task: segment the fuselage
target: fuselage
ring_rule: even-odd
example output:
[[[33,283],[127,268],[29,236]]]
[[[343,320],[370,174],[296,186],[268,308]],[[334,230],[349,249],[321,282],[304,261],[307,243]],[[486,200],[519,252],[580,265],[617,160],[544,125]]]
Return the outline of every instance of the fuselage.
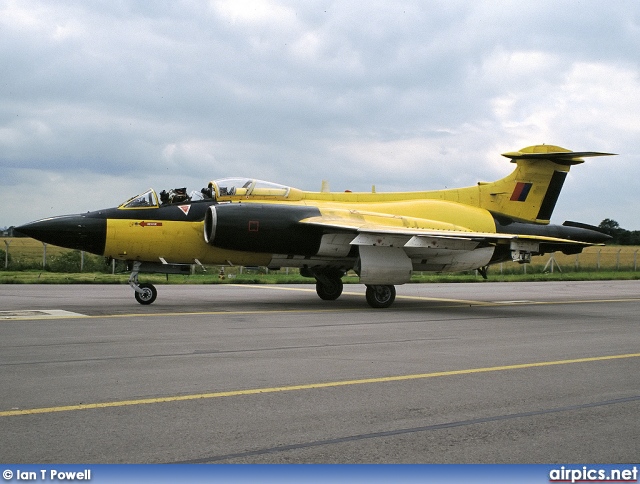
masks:
[[[321,217],[326,220],[349,220],[371,226],[378,224],[403,229],[424,229],[469,232],[495,233],[516,231],[521,234],[554,236],[591,243],[600,243],[608,237],[596,231],[573,227],[498,221],[489,210],[444,200],[430,199],[405,199],[393,200],[386,194],[382,201],[375,201],[375,196],[356,194],[340,194],[340,201],[308,197],[294,201],[253,199],[238,195],[223,197],[219,200],[203,200],[144,206],[122,206],[81,214],[49,218],[18,227],[19,231],[47,243],[80,250],[115,259],[190,264],[197,260],[202,264],[293,267],[339,265],[345,269],[351,269],[358,256],[350,244],[353,237],[346,231],[342,235],[297,223],[302,219]],[[480,246],[453,241],[440,247],[430,247],[428,259],[421,254],[425,251],[407,249],[415,270],[454,271],[469,270],[510,259],[509,251],[496,245]],[[211,228],[206,225],[207,214],[216,213],[215,235],[211,237]]]

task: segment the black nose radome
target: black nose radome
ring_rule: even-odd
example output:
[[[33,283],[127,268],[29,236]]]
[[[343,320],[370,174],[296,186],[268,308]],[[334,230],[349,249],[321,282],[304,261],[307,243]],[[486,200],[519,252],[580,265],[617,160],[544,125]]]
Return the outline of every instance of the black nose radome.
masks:
[[[19,232],[42,242],[66,248],[82,250],[99,255],[104,254],[106,239],[106,219],[89,217],[82,215],[66,215],[39,220],[14,228]]]

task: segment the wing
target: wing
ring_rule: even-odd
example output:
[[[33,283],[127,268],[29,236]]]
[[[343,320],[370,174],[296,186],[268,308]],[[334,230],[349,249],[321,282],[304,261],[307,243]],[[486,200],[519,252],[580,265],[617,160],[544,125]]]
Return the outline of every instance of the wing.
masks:
[[[411,227],[398,227],[381,223],[373,223],[362,220],[327,218],[320,216],[303,219],[300,223],[322,227],[331,232],[351,232],[356,234],[350,245],[368,245],[416,247],[447,246],[458,247],[475,247],[483,243],[503,243],[507,244],[513,241],[519,241],[535,243],[543,243],[584,247],[595,244],[582,241],[539,234],[482,232],[459,230],[410,228]]]
[[[343,217],[337,216],[335,212],[328,216],[316,216],[303,219],[299,223],[321,227],[331,243],[340,243],[358,247],[357,271],[361,282],[367,284],[401,284],[409,281],[412,271],[454,272],[478,269],[497,262],[508,261],[529,262],[532,255],[560,250],[566,253],[579,253],[585,247],[593,244],[585,241],[534,233],[523,233],[522,225],[518,226],[519,233],[478,232],[459,228],[426,229],[402,226],[402,218],[377,214],[366,217],[356,211],[351,211]],[[525,224],[541,230],[546,230],[549,226],[537,226],[533,224]],[[437,226],[439,222],[432,222]]]

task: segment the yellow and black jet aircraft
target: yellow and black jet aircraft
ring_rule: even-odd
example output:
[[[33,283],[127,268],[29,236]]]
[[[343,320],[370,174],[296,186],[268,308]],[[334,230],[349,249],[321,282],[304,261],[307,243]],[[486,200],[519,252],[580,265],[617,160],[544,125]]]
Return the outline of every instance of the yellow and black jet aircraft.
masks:
[[[325,300],[336,300],[343,291],[342,278],[348,270],[354,270],[366,288],[366,299],[373,308],[389,307],[395,299],[395,285],[408,282],[413,271],[464,271],[478,269],[485,278],[488,265],[510,260],[526,263],[535,255],[558,251],[568,254],[579,253],[586,246],[602,243],[609,238],[592,226],[573,222],[551,226],[550,218],[570,167],[584,162],[583,158],[611,154],[594,152],[574,152],[556,146],[538,145],[503,154],[517,165],[509,176],[491,183],[480,182],[472,187],[432,191],[387,193],[311,192],[252,179],[228,178],[213,181],[197,195],[188,196],[184,188],[158,194],[153,189],[132,198],[117,207],[80,214],[48,218],[17,227],[18,231],[43,242],[127,261],[131,270],[130,282],[138,302],[150,305],[158,293],[153,285],[137,281],[140,272],[188,273],[192,264],[234,265],[299,268],[302,275],[315,279],[318,296]]]

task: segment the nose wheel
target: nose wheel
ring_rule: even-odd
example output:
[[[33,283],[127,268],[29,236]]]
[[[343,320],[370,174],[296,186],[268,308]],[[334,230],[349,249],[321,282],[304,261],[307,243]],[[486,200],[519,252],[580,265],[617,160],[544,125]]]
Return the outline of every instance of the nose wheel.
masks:
[[[143,283],[138,285],[138,288],[134,288],[135,291],[134,296],[139,303],[143,305],[148,305],[154,302],[157,296],[157,291],[154,285],[149,283]]]

